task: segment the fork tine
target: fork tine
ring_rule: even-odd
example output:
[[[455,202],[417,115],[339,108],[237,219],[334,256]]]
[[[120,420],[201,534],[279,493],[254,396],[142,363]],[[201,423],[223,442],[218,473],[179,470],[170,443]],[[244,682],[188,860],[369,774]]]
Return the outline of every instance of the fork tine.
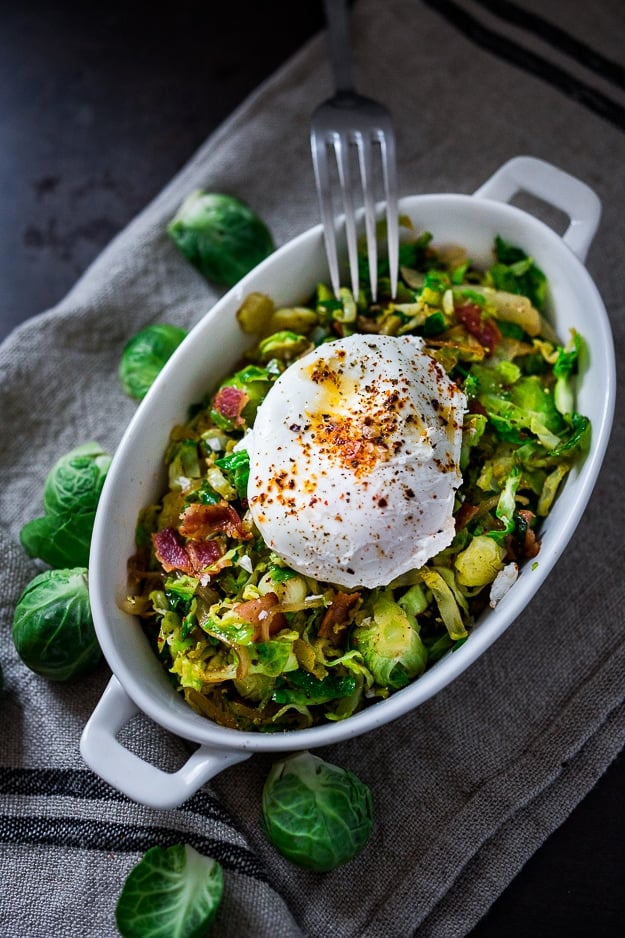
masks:
[[[385,193],[388,254],[388,260],[390,272],[391,292],[392,297],[396,297],[398,282],[399,246],[398,189],[396,170],[395,138],[393,132],[382,132],[380,138],[384,186]]]
[[[326,140],[324,135],[313,130],[311,135],[312,145],[313,165],[322,223],[331,283],[334,292],[338,297],[340,282],[339,275],[335,225],[328,160],[328,149],[333,145]]]
[[[340,191],[343,199],[345,229],[353,293],[357,298],[359,290],[358,256],[350,168],[356,146],[364,203],[364,215],[372,297],[377,299],[377,254],[375,189],[372,178],[372,152],[374,143],[379,144],[385,196],[389,267],[392,297],[397,293],[399,248],[397,190],[394,131],[390,114],[381,103],[357,93],[352,82],[348,24],[348,0],[323,0],[328,32],[330,59],[335,81],[335,95],[320,104],[313,113],[311,123],[311,137],[313,144],[313,157],[330,269],[336,273],[336,279],[332,278],[332,285],[337,296],[339,291],[335,223],[332,214],[332,197],[325,144],[333,145],[337,163]],[[323,137],[323,154],[317,137]]]
[[[375,302],[378,292],[378,260],[376,187],[373,175],[381,169],[387,232],[387,249],[392,297],[396,296],[398,281],[399,240],[398,223],[398,198],[395,159],[395,145],[394,132],[389,119],[376,103],[375,123],[366,130],[355,127],[353,120],[345,121],[345,112],[341,113],[343,126],[337,126],[333,116],[334,127],[323,126],[329,119],[322,106],[314,116],[311,125],[311,137],[313,164],[320,209],[331,284],[335,296],[339,296],[341,281],[338,256],[337,225],[342,222],[344,227],[352,291],[357,299],[359,292],[358,247],[354,199],[353,168],[358,167],[364,205],[364,217],[371,292]]]
[[[340,187],[344,210],[345,228],[349,266],[353,295],[357,299],[359,291],[359,277],[357,239],[355,223],[353,197],[353,189],[351,180],[350,159],[350,140],[346,132],[335,135],[334,147],[337,163]]]
[[[365,226],[371,292],[374,302],[377,298],[377,250],[376,217],[372,165],[372,153],[374,137],[363,137],[359,149],[359,159],[364,200]]]

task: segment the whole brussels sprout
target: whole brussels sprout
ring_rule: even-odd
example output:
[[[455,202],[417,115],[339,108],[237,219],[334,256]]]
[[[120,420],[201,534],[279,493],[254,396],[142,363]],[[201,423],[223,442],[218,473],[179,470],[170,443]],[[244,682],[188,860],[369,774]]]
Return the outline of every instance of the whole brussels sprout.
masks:
[[[86,568],[48,570],[34,577],[22,593],[15,608],[12,635],[16,651],[26,666],[36,673],[51,680],[66,682],[83,675],[94,669],[101,659],[101,652],[94,630],[90,606]]]
[[[92,532],[98,501],[112,459],[97,442],[88,442],[71,450],[57,461],[49,472],[44,485],[43,502],[45,516],[28,521],[19,532],[22,545],[29,556],[40,559],[51,566],[60,568],[86,566],[88,562]]]
[[[151,324],[142,329],[129,339],[123,350],[118,369],[119,378],[123,391],[134,399],[141,400],[145,395],[169,358],[187,335],[186,329],[170,324]]]
[[[167,231],[182,254],[210,281],[228,287],[232,286],[274,250],[272,235],[263,221],[241,200],[231,195],[207,192],[200,189],[189,194],[168,226]]]
[[[46,513],[58,515],[79,510],[94,510],[97,506],[100,493],[112,459],[97,442],[88,442],[72,449],[58,460],[47,475],[44,485],[43,504]]]
[[[284,857],[303,867],[318,872],[329,871],[345,863],[357,855],[367,843],[373,826],[372,799],[370,789],[355,774],[307,752],[301,752],[274,764],[265,782],[262,797],[262,822],[269,840]]]

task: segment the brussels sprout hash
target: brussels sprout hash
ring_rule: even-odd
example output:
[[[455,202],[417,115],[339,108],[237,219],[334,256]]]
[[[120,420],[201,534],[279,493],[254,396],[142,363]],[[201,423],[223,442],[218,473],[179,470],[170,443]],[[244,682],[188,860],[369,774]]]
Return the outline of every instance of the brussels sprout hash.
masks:
[[[137,552],[130,562],[127,609],[140,617],[145,631],[172,679],[192,708],[223,726],[269,733],[343,719],[407,685],[447,652],[465,641],[483,609],[496,603],[516,577],[520,565],[536,557],[540,549],[540,522],[549,512],[566,475],[590,443],[590,421],[575,410],[573,385],[584,340],[573,332],[564,346],[544,317],[548,288],[544,274],[522,250],[496,238],[491,265],[480,270],[460,247],[435,246],[428,232],[402,244],[400,287],[394,301],[382,276],[377,303],[364,290],[357,299],[345,288],[337,299],[323,283],[304,306],[276,309],[269,296],[250,294],[237,314],[242,328],[260,339],[241,367],[195,408],[186,424],[173,428],[165,457],[170,485],[160,501],[142,510],[137,529]],[[248,514],[246,496],[249,465],[246,450],[237,447],[270,387],[291,362],[320,343],[357,332],[422,336],[428,350],[468,397],[460,464],[463,480],[455,498],[455,540],[425,565],[378,589],[344,589],[297,574],[265,545]]]

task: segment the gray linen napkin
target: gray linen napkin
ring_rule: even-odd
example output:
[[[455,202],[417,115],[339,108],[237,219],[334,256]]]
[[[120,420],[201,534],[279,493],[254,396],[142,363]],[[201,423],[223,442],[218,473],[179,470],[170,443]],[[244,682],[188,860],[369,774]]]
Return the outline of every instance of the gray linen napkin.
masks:
[[[392,725],[319,753],[358,774],[372,787],[376,821],[370,846],[348,866],[321,877],[299,870],[277,856],[259,830],[260,792],[272,758],[260,755],[225,771],[177,811],[154,811],[131,803],[89,772],[79,758],[79,736],[110,675],[105,665],[93,676],[72,686],[54,686],[27,671],[11,647],[10,628],[15,600],[39,567],[23,555],[18,536],[22,523],[39,513],[43,478],[57,456],[92,438],[113,451],[135,407],[117,386],[116,369],[123,344],[140,326],[161,320],[191,326],[218,296],[175,251],[163,229],[184,196],[197,185],[242,196],[269,223],[279,244],[318,221],[308,146],[308,118],[313,106],[331,90],[324,41],[318,36],[251,97],[194,156],[167,188],[116,238],[58,306],[17,329],[0,348],[1,479],[0,496],[0,659],[5,675],[0,742],[0,934],[106,937],[115,934],[114,905],[126,873],[148,846],[185,840],[221,860],[226,872],[226,895],[214,933],[223,936],[386,938],[466,935],[536,849],[587,793],[625,743],[624,544],[625,515],[620,457],[624,450],[625,409],[621,391],[612,441],[595,493],[571,544],[537,597],[503,637],[448,689]],[[529,0],[518,24],[513,4],[359,0],[352,18],[359,88],[387,102],[397,119],[401,192],[473,192],[503,161],[522,152],[545,158],[589,183],[602,199],[605,214],[587,262],[612,319],[617,348],[623,348],[625,225],[621,204],[625,143],[625,83],[621,57],[621,3],[610,0],[575,8],[555,0]],[[139,717],[126,730],[127,744],[165,769],[184,761],[186,745]]]

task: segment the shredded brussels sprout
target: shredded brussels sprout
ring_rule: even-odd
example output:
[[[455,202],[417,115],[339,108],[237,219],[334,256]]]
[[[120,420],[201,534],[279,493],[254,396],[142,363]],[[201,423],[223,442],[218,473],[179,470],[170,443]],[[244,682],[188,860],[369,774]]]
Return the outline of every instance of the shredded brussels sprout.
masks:
[[[229,728],[274,732],[343,719],[406,686],[442,656],[465,641],[484,610],[499,602],[522,568],[540,551],[540,520],[548,514],[571,467],[582,457],[590,441],[590,421],[575,411],[575,381],[584,347],[583,338],[573,332],[567,345],[560,343],[546,317],[548,286],[544,274],[522,250],[496,238],[490,267],[477,268],[462,248],[434,247],[430,233],[414,233],[401,247],[401,276],[397,297],[390,299],[387,274],[381,262],[379,297],[375,303],[365,290],[356,298],[344,287],[338,298],[322,283],[305,304],[277,309],[269,297],[252,293],[242,304],[239,319],[246,332],[257,332],[258,343],[235,373],[207,393],[185,425],[173,428],[166,456],[171,486],[159,502],[142,510],[137,530],[137,551],[130,563],[128,608],[136,610],[155,649],[183,696],[196,711]],[[423,336],[427,352],[442,365],[468,398],[460,462],[463,481],[455,499],[455,536],[450,546],[419,568],[378,589],[344,589],[296,573],[266,546],[252,522],[245,499],[249,464],[244,449],[236,448],[268,390],[293,360],[319,344],[357,332]]]

